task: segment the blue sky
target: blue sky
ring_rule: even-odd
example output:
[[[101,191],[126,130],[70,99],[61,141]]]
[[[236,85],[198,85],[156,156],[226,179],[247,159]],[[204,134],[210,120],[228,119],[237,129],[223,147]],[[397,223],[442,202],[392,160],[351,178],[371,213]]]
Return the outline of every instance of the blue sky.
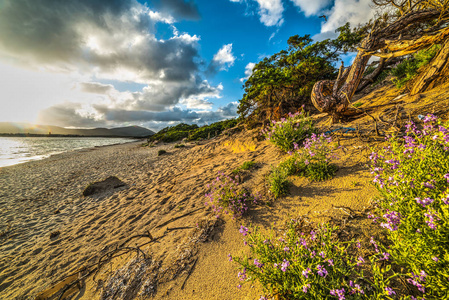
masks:
[[[125,0],[0,0],[0,79],[2,83],[0,121],[27,122],[68,127],[110,127],[137,125],[156,130],[182,122],[202,125],[236,116],[237,101],[242,97],[244,78],[250,74],[252,66],[263,58],[286,48],[289,36],[309,34],[318,39],[331,36],[336,28],[348,21],[354,24],[366,21],[372,16],[369,0],[194,0],[161,0],[147,1]],[[327,15],[327,22],[318,16]]]

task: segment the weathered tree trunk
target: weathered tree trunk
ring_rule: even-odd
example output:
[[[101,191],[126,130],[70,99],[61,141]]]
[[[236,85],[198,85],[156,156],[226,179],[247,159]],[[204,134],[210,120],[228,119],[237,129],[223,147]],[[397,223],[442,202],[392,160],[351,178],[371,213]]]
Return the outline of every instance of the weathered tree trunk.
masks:
[[[315,84],[312,90],[311,99],[314,106],[321,112],[327,112],[337,117],[347,115],[346,111],[351,100],[360,83],[367,64],[371,56],[380,49],[387,47],[387,40],[392,37],[401,36],[403,32],[407,31],[410,25],[434,19],[440,17],[440,12],[436,10],[427,10],[412,12],[403,16],[393,23],[384,28],[373,30],[363,41],[352,66],[349,69],[347,77],[341,85],[342,71],[340,68],[339,76],[335,82],[329,81],[320,81]]]
[[[440,83],[447,82],[449,78],[449,39],[444,42],[444,43],[441,49],[427,67],[425,72],[420,75],[414,84],[410,94],[413,95],[424,92],[427,90],[431,89]]]
[[[373,83],[383,70],[385,66],[386,59],[385,58],[381,58],[376,69],[370,74],[364,77],[361,81],[356,91],[357,92],[361,91],[362,90],[370,84]]]

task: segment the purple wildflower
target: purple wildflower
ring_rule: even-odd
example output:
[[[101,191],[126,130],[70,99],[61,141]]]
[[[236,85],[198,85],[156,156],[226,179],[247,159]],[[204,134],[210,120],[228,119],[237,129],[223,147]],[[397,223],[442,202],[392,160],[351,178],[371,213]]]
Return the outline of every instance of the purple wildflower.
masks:
[[[317,274],[322,277],[326,277],[328,274],[328,272],[323,266],[319,265],[318,264],[317,269],[318,269]]]
[[[228,260],[231,261],[233,261],[232,255],[230,254],[226,255],[228,256]]]
[[[311,269],[310,268],[306,268],[308,269],[302,271],[302,275],[306,278],[308,278],[308,274],[311,273]]]
[[[281,265],[281,270],[284,272],[286,272],[287,269],[290,265],[289,261],[288,261],[284,259],[282,264]]]
[[[447,181],[449,184],[449,173],[448,173],[443,176]]]
[[[264,264],[259,262],[261,261],[258,260],[258,259],[254,259],[254,265],[256,265],[256,267],[261,268],[264,266]]]
[[[345,296],[345,290],[343,287],[341,290],[335,289],[330,291],[330,294],[334,296],[338,297],[339,300],[343,300],[346,299]]]
[[[243,270],[243,271],[238,273],[238,276],[239,280],[244,281],[246,278],[247,280],[246,269],[245,267]]]
[[[388,294],[388,295],[392,296],[390,295],[395,295],[396,293],[393,289],[389,287],[385,287],[385,289]]]
[[[246,236],[248,233],[249,231],[250,230],[242,225],[241,226],[239,230],[240,233],[244,236]]]
[[[360,256],[358,257],[357,266],[361,266],[361,264],[365,263],[365,261],[363,257]]]
[[[422,199],[418,197],[416,198],[415,199],[418,204],[420,204],[424,207],[425,207],[430,204],[434,202],[434,199],[430,198],[426,198]]]
[[[308,293],[307,292],[310,287],[310,284],[307,284],[303,286],[302,289],[304,293]]]

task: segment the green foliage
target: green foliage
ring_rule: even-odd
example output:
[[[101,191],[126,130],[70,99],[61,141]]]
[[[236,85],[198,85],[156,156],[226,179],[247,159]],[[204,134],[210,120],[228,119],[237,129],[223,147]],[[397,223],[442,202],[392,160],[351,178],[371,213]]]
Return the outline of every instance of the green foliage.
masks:
[[[157,141],[155,140],[166,142],[172,142],[180,140],[189,136],[189,133],[199,128],[196,124],[190,125],[182,123],[175,126],[170,127],[166,127],[150,137],[148,141]]]
[[[273,195],[275,199],[279,198],[288,194],[289,192],[289,187],[290,183],[288,179],[287,171],[283,168],[276,167],[278,168],[273,168],[268,176],[267,181],[269,186],[269,190]]]
[[[160,156],[166,153],[166,152],[167,151],[162,149],[158,151],[158,156]]]
[[[357,108],[363,105],[363,103],[361,102],[355,102],[357,103],[353,103],[353,106]]]
[[[235,176],[237,174],[242,170],[248,170],[254,167],[255,163],[254,161],[245,161],[241,166],[233,170],[232,172]]]
[[[262,134],[272,143],[282,150],[286,152],[293,150],[295,146],[303,141],[307,136],[315,131],[312,121],[304,111],[302,111],[295,114],[289,114],[287,118],[283,118],[277,122],[273,120],[267,127],[262,130]]]
[[[217,122],[210,125],[199,127],[195,124],[190,125],[182,123],[175,126],[165,128],[161,130],[157,133],[151,136],[148,140],[148,145],[153,141],[162,141],[167,143],[181,140],[185,138],[189,140],[208,139],[206,138],[212,137],[219,134],[226,129],[231,128],[237,125],[238,121],[235,119],[229,119],[223,121]]]
[[[295,144],[294,149],[298,150],[279,164],[278,168],[284,169],[287,175],[298,175],[305,176],[311,180],[316,181],[321,181],[333,178],[337,170],[336,166],[330,163],[330,161],[333,157],[333,151],[336,147],[331,138],[323,134],[319,136],[312,134],[310,138],[306,138],[303,144],[304,147],[302,148]]]
[[[407,134],[404,139],[392,137],[388,140],[388,145],[378,152],[373,152],[370,158],[373,164],[371,169],[375,175],[374,181],[383,197],[377,202],[376,216],[371,216],[387,230],[388,239],[391,243],[389,251],[391,255],[397,263],[406,267],[409,272],[407,281],[421,291],[425,291],[425,299],[446,299],[449,288],[449,158],[449,125],[438,124],[435,116],[429,115],[424,118],[424,128],[420,131],[412,121],[407,126]]]
[[[301,223],[292,219],[287,225],[287,229],[276,236],[277,231],[272,229],[268,235],[261,234],[257,228],[252,229],[241,226],[240,231],[244,236],[250,252],[250,256],[236,257],[229,258],[241,266],[238,276],[241,281],[259,281],[267,293],[272,296],[277,294],[283,299],[390,299],[394,292],[390,287],[390,279],[396,276],[389,267],[381,267],[381,255],[376,253],[368,258],[371,263],[366,263],[364,258],[357,254],[360,245],[354,241],[344,242],[339,241],[336,234],[338,228],[325,225],[310,233],[300,232]],[[364,269],[370,271],[370,276],[364,275]]]
[[[230,120],[225,120],[201,127],[191,132],[190,137],[189,135],[188,140],[206,139],[210,137],[213,137],[219,134],[225,130],[234,127],[239,123],[236,119],[228,119]]]
[[[252,74],[244,84],[244,94],[239,103],[238,112],[241,118],[249,122],[261,122],[272,119],[278,120],[290,111],[295,112],[303,105],[310,105],[310,96],[313,85],[318,81],[334,79],[337,73],[333,63],[338,62],[340,54],[350,51],[362,40],[367,31],[367,26],[351,29],[349,23],[338,29],[339,35],[338,39],[314,42],[309,34],[301,37],[297,35],[288,38],[288,48],[262,60],[253,67]]]
[[[434,45],[427,49],[419,51],[410,58],[405,60],[397,65],[391,70],[391,74],[397,78],[393,80],[397,88],[402,88],[407,82],[416,77],[420,68],[428,64],[434,57],[441,47],[441,45]]]
[[[301,37],[297,36],[293,36],[288,40],[289,48],[262,60],[253,69],[253,73],[245,83],[244,86],[245,93],[239,104],[238,113],[243,118],[248,118],[252,121],[261,121],[269,119],[278,119],[290,111],[295,111],[304,104],[308,104],[312,87],[317,80],[331,79],[335,76],[336,70],[332,64],[337,60],[338,55],[331,50],[332,46],[331,42],[328,40],[313,43],[309,35]]]
[[[306,166],[306,177],[313,181],[322,181],[330,179],[334,177],[337,170],[337,167],[334,165],[323,162],[324,163],[312,163]]]
[[[217,218],[221,213],[232,214],[233,218],[243,216],[247,211],[252,203],[257,204],[259,197],[251,193],[246,189],[238,185],[236,179],[229,176],[225,176],[223,173],[219,173],[218,177],[209,185],[206,186],[211,190],[205,196],[209,199],[205,204],[211,207],[216,214],[217,212]]]

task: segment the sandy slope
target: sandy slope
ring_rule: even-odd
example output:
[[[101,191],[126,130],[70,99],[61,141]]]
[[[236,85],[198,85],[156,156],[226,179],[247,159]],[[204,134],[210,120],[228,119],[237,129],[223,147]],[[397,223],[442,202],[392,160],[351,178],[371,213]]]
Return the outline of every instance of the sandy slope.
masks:
[[[295,179],[289,196],[277,201],[271,206],[257,206],[245,219],[233,220],[226,218],[217,220],[211,212],[204,208],[206,185],[214,179],[219,171],[228,173],[248,160],[256,160],[258,168],[244,174],[245,185],[254,191],[265,193],[265,177],[273,164],[278,163],[283,154],[266,142],[256,140],[257,133],[244,132],[230,138],[222,137],[202,145],[189,144],[186,148],[174,149],[172,145],[164,145],[153,148],[143,148],[136,144],[118,145],[59,155],[40,161],[0,169],[0,199],[2,231],[8,232],[0,238],[0,299],[10,299],[21,296],[31,298],[78,271],[82,267],[95,263],[103,255],[131,236],[149,232],[160,239],[141,248],[148,256],[137,259],[134,251],[114,259],[98,271],[94,280],[91,275],[76,294],[77,299],[111,298],[124,299],[153,297],[157,299],[257,299],[263,294],[259,286],[246,285],[239,291],[236,264],[228,262],[227,253],[238,254],[246,251],[237,227],[251,223],[264,227],[292,216],[307,214],[320,220],[326,216],[342,218],[344,212],[331,206],[349,206],[356,210],[367,206],[374,189],[368,183],[368,174],[364,165],[366,147],[342,140],[340,161],[335,162],[341,167],[336,178],[324,183],[312,183],[305,179]],[[84,197],[81,192],[91,182],[102,180],[109,176],[116,176],[128,185],[105,193]],[[149,237],[142,237],[129,242],[130,246],[149,242]],[[158,157],[158,149],[167,149],[168,153]],[[179,216],[183,217],[163,226],[158,226]],[[194,269],[186,282],[187,274],[196,261]],[[51,238],[50,234],[57,231],[59,235]],[[354,160],[356,155],[361,161]]]

